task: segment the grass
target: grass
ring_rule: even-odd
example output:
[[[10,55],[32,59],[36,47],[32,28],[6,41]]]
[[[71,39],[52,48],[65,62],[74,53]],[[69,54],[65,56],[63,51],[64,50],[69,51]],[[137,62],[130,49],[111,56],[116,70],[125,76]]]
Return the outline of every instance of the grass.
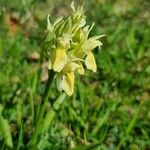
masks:
[[[43,133],[39,138],[37,148],[41,150],[52,149],[79,149],[83,150],[88,149],[102,150],[109,149],[133,149],[145,150],[150,148],[150,93],[150,50],[149,46],[150,40],[149,36],[150,34],[149,23],[148,2],[140,0],[113,1],[111,0],[107,1],[91,0],[85,2],[86,15],[89,24],[95,21],[95,26],[92,32],[93,35],[98,34],[107,34],[103,39],[104,44],[100,51],[95,48],[95,55],[98,68],[98,71],[94,74],[87,70],[85,76],[77,76],[74,95],[67,98],[59,111],[57,116],[54,121],[52,126],[46,134]],[[40,103],[42,93],[45,86],[46,70],[42,68],[42,81],[38,71],[41,71],[40,59],[36,59],[36,55],[31,56],[32,52],[40,54],[40,41],[42,37],[42,33],[46,26],[46,15],[51,12],[53,19],[61,15],[67,15],[70,11],[70,2],[60,0],[57,2],[48,0],[42,1],[29,0],[25,1],[9,1],[1,0],[0,5],[0,97],[0,129],[3,122],[10,126],[13,140],[14,149],[25,149],[33,131],[33,127],[36,121],[37,114],[34,114],[37,110]],[[4,150],[8,148],[7,143],[11,144],[8,132],[4,138],[2,132],[0,132],[0,149]],[[53,103],[58,95],[53,84],[50,95],[49,102]],[[81,4],[83,1],[77,1],[76,4]],[[45,62],[45,58],[41,61]],[[7,125],[6,130],[8,131]]]

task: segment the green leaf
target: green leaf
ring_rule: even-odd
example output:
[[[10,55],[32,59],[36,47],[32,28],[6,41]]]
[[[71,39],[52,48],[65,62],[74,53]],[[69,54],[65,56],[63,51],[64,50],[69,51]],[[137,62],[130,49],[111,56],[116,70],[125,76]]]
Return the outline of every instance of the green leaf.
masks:
[[[100,146],[101,143],[97,143],[93,144],[87,145],[82,146],[84,145],[80,145],[74,148],[73,150],[90,150],[95,148],[99,146]]]
[[[12,148],[13,146],[11,134],[9,124],[8,122],[2,115],[3,108],[1,104],[0,106],[0,135],[4,138],[6,145]]]

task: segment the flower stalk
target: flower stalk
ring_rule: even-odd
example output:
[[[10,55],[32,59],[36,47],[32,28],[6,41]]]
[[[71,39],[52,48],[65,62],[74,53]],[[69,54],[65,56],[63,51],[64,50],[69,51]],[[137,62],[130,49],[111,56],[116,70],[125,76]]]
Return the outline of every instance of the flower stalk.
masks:
[[[43,119],[47,104],[50,90],[54,77],[55,73],[51,70],[50,69],[48,77],[48,81],[47,81],[46,85],[42,99],[42,101],[41,105],[37,119],[37,120],[34,132],[33,133],[31,140],[29,144],[29,145],[33,145],[32,146],[36,144],[37,138],[40,132],[41,132],[42,124]]]

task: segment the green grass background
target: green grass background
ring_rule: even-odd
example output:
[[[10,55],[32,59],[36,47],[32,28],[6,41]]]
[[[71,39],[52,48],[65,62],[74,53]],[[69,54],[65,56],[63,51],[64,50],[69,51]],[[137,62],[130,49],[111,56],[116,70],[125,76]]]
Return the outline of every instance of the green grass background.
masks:
[[[95,54],[98,70],[95,74],[87,70],[84,76],[76,75],[75,91],[72,97],[66,99],[51,127],[48,133],[40,136],[37,148],[40,150],[63,150],[72,149],[83,150],[87,149],[92,150],[114,150],[119,149],[146,150],[150,149],[150,46],[150,12],[149,14],[150,3],[146,0],[84,0],[85,13],[87,17],[87,22],[90,26],[94,22],[95,26],[91,33],[93,35],[105,34],[106,36],[102,38],[103,45],[101,50],[95,49]],[[65,16],[69,15],[71,11],[70,6],[71,1],[56,0],[1,0],[0,3],[0,102],[3,107],[2,115],[9,123],[13,140],[14,149],[25,149],[26,145],[30,139],[33,128],[31,113],[34,99],[35,110],[38,108],[39,102],[44,89],[45,82],[41,82],[38,74],[39,60],[33,61],[28,58],[29,53],[37,52],[40,53],[40,41],[46,25],[46,17],[49,12],[53,21],[59,16]],[[50,97],[51,104],[59,94],[54,85]],[[8,149],[5,140],[0,131],[0,149]],[[80,0],[76,0],[74,4],[78,5],[84,2]],[[14,17],[17,21],[10,21],[10,17]],[[13,30],[17,27],[17,31]]]

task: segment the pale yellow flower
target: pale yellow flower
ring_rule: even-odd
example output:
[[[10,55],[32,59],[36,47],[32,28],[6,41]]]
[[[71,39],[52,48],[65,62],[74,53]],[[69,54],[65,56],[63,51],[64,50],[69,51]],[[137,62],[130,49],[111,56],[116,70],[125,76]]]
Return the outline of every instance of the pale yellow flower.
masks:
[[[69,72],[61,75],[59,74],[57,77],[57,87],[59,91],[60,91],[64,90],[69,96],[73,94],[74,86],[74,76],[75,78],[74,72]]]
[[[75,72],[79,72],[78,73],[83,75],[84,73],[84,69],[82,63],[83,65],[84,62],[86,67],[94,72],[96,72],[97,68],[94,56],[92,50],[96,48],[97,47],[99,47],[103,44],[98,40],[103,36],[98,36],[90,37],[89,39],[89,34],[94,25],[94,24],[89,28],[90,27],[86,25],[86,19],[84,15],[83,7],[78,7],[76,11],[75,8],[73,4],[71,6],[73,10],[73,12],[71,16],[65,19],[61,18],[60,18],[53,23],[55,24],[51,24],[49,20],[49,15],[48,17],[47,36],[45,40],[45,48],[46,46],[49,61],[49,65],[48,68],[51,69],[56,72],[56,79],[57,89],[60,91],[65,91],[68,95],[72,95],[74,90],[74,86]]]
[[[67,58],[68,60],[67,55],[65,51],[65,49],[61,48],[57,48],[55,49],[54,49],[51,55],[51,59],[49,59],[49,69],[53,69],[55,72],[59,72],[64,68],[67,63]]]
[[[93,71],[94,72],[98,71],[97,70],[97,68],[94,56],[92,52],[89,52],[85,60],[85,62],[87,69],[89,69]]]

